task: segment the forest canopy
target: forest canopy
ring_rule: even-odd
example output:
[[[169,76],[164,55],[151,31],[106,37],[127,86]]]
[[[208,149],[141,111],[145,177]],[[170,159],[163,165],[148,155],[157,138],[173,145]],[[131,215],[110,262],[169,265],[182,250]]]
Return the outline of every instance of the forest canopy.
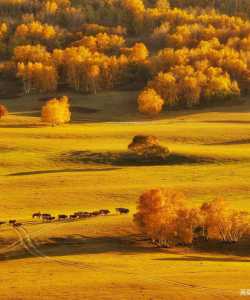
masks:
[[[0,6],[0,77],[13,80],[17,84],[22,84],[24,93],[39,93],[55,91],[65,86],[78,92],[93,93],[103,90],[120,89],[137,90],[141,91],[138,97],[138,109],[143,113],[154,115],[164,109],[181,108],[222,103],[230,99],[249,93],[250,73],[250,22],[247,18],[248,11],[244,0],[234,1],[207,1],[127,0],[85,0],[81,1],[59,0],[2,0]]]

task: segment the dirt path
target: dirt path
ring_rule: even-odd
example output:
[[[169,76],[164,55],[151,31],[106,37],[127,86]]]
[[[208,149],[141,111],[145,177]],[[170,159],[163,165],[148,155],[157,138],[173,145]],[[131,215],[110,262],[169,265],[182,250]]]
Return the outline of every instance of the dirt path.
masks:
[[[32,256],[40,258],[50,262],[58,263],[65,266],[69,266],[80,269],[86,269],[87,265],[77,262],[56,258],[49,256],[40,250],[31,236],[27,229],[23,227],[15,228],[14,229],[19,238],[19,241],[23,248]],[[172,280],[166,280],[165,282],[170,285],[175,286],[182,288],[192,289],[195,292],[203,294],[208,293],[220,299],[234,299],[234,291],[230,290],[214,288],[203,286]]]
[[[77,262],[70,261],[62,259],[54,258],[45,254],[39,249],[27,230],[27,229],[22,226],[23,227],[15,228],[14,229],[19,238],[20,243],[23,247],[31,256],[38,257],[43,259],[61,264],[67,266],[71,266],[76,267],[79,269],[86,269],[87,265]]]
[[[0,255],[3,254],[3,255],[6,254],[6,251],[9,251],[20,245],[24,247],[24,246],[20,239],[19,232],[17,233],[17,228],[14,228],[17,235],[18,233],[19,238],[18,240],[5,247],[0,249]],[[17,220],[23,225],[29,225],[29,226],[42,225],[48,224],[49,223],[47,222],[42,221],[38,221],[28,220],[30,221],[24,220]],[[86,221],[86,219],[76,219],[78,220],[73,220],[59,221],[57,220],[53,222],[50,222],[49,224],[59,224],[65,223],[63,224],[75,222]],[[43,228],[40,229],[34,232],[36,235],[41,232],[45,232],[47,231]],[[107,217],[114,216],[114,214],[109,214],[111,215],[105,216]],[[24,228],[22,225],[22,229],[24,229]],[[28,231],[25,228],[26,232]],[[13,229],[12,226],[11,229]]]
[[[0,254],[6,254],[6,252],[16,248],[18,246],[22,245],[21,241],[20,240],[19,238],[18,240],[5,247],[0,249]],[[39,235],[39,233],[44,232],[45,232],[44,228],[40,228],[39,230],[34,231],[35,235]],[[28,224],[37,225],[45,224],[43,223],[39,223],[37,224],[29,222],[25,222]]]

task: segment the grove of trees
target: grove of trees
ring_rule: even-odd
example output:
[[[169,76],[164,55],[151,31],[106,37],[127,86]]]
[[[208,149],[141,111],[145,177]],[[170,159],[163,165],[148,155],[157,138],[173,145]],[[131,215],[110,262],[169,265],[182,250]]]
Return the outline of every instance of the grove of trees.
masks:
[[[195,238],[201,238],[204,240],[213,239],[225,242],[237,242],[245,236],[249,236],[250,232],[250,214],[247,212],[238,211],[230,209],[223,198],[218,198],[210,202],[203,203],[200,207],[193,207],[189,205],[183,193],[169,189],[153,189],[143,193],[138,200],[137,212],[134,216],[134,220],[140,231],[150,238],[152,242],[160,246],[167,247],[186,244],[192,244]]]
[[[163,108],[172,109],[224,103],[228,100],[249,93],[250,75],[250,22],[243,13],[247,14],[245,0],[215,1],[183,0],[84,0],[79,3],[68,0],[55,0],[51,1],[39,0],[3,0],[0,4],[0,52],[1,62],[0,75],[11,78],[16,77],[16,81],[23,84],[23,89],[26,94],[31,93],[57,91],[62,85],[79,92],[96,93],[101,90],[120,89],[140,90],[138,98],[138,111],[150,115],[159,114]],[[192,8],[185,8],[191,4]]]

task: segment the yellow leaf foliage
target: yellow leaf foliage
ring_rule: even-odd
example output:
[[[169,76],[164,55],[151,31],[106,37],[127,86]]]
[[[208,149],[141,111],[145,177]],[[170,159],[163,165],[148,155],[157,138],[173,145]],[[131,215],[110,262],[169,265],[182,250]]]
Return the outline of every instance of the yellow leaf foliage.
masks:
[[[147,114],[153,116],[158,114],[162,109],[164,104],[164,100],[158,95],[154,89],[147,89],[143,91],[142,91],[139,96],[138,99],[138,108],[141,113]]]
[[[49,123],[53,125],[58,125],[66,123],[70,121],[71,116],[68,97],[64,96],[62,98],[58,99],[52,99],[50,100],[42,107],[41,118],[43,122]]]

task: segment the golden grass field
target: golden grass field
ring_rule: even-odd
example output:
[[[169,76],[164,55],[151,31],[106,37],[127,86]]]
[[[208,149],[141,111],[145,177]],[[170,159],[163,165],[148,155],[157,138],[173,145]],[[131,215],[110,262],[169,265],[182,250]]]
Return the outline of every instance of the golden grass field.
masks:
[[[240,289],[250,289],[250,256],[249,245],[242,246],[210,245],[205,248],[179,248],[166,250],[153,247],[139,235],[133,225],[132,218],[138,196],[147,189],[158,187],[168,187],[182,190],[191,201],[197,204],[223,194],[233,207],[244,210],[250,210],[250,102],[246,101],[242,106],[218,107],[197,111],[165,112],[158,119],[150,120],[136,113],[136,92],[109,92],[91,96],[70,94],[73,113],[71,124],[56,127],[46,126],[40,123],[39,113],[42,103],[38,96],[23,97],[11,100],[0,100],[10,111],[10,115],[0,121],[0,220],[6,221],[13,218],[25,222],[24,230],[16,231],[4,224],[0,229],[0,300],[61,299],[181,299],[240,299]],[[135,134],[153,134],[174,153],[201,160],[201,163],[178,163],[170,165],[148,166],[135,166],[82,163],[78,156],[84,151],[97,153],[126,151],[128,145]],[[94,210],[106,208],[113,212],[111,216],[93,218],[81,221],[43,224],[26,223],[34,212],[40,211],[55,214],[64,213],[68,214],[81,210]],[[128,216],[117,216],[113,210],[117,207],[127,207],[132,211]],[[91,113],[85,113],[85,108],[92,109]]]

